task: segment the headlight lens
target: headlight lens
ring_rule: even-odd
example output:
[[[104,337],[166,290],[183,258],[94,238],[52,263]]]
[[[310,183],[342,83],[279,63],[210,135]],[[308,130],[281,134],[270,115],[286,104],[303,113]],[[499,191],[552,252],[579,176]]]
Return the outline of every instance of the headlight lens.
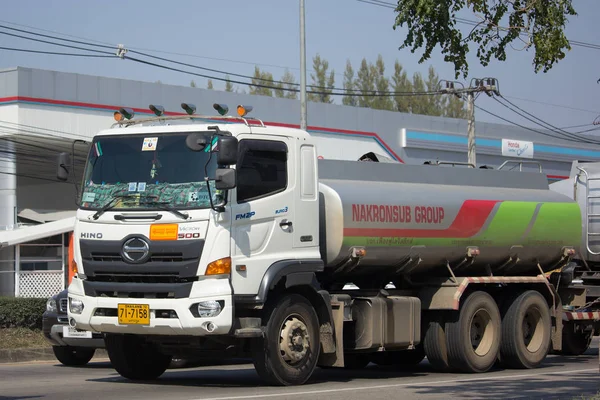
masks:
[[[83,312],[84,306],[84,302],[78,299],[70,298],[69,299],[70,312],[74,314],[80,314]]]
[[[56,299],[54,298],[49,298],[46,304],[46,310],[49,312],[57,312],[57,306]]]
[[[220,301],[212,300],[204,301],[197,304],[198,316],[202,318],[212,317],[216,316],[220,313],[222,309],[222,305]]]

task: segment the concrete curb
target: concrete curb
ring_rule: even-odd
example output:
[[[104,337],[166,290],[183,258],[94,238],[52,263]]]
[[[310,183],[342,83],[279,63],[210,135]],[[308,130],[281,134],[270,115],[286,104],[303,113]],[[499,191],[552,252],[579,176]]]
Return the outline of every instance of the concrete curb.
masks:
[[[51,347],[34,348],[12,349],[0,349],[0,364],[5,363],[32,362],[35,361],[58,361],[55,357]],[[96,361],[108,359],[105,349],[96,349],[93,360],[91,361]]]

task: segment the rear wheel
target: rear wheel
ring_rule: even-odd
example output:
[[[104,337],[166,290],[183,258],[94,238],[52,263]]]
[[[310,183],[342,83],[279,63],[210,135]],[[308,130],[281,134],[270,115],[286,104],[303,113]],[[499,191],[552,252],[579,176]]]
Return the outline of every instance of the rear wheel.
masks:
[[[55,356],[59,362],[67,366],[82,366],[87,364],[92,358],[95,352],[94,348],[77,347],[67,346],[53,346],[52,348]]]
[[[485,292],[478,291],[473,293],[462,303],[457,320],[446,323],[446,338],[448,345],[448,357],[450,368],[464,372],[485,372],[493,366],[498,356],[501,333],[501,319],[499,310],[493,298]]]
[[[512,368],[533,368],[539,365],[546,357],[551,339],[551,318],[548,305],[542,294],[532,290],[521,294],[509,305],[502,319],[502,341],[500,350],[502,365]]]
[[[106,349],[111,362],[116,371],[122,376],[128,379],[135,380],[150,380],[155,379],[162,375],[169,366],[172,358],[170,355],[165,355],[159,352],[157,348],[151,344],[144,342],[141,338],[130,335],[118,335],[108,334],[105,338]]]
[[[448,371],[450,367],[449,365],[447,345],[445,331],[445,315],[439,312],[434,312],[427,316],[428,321],[424,322],[425,334],[423,341],[423,348],[429,362],[435,370],[442,372]]]
[[[561,354],[566,355],[581,355],[588,349],[591,343],[593,335],[593,331],[584,331],[572,321],[563,324],[562,337],[562,349]]]
[[[305,297],[295,294],[291,294],[280,299],[265,316],[263,321],[266,325],[265,337],[255,343],[253,350],[253,361],[256,371],[262,379],[273,385],[300,385],[307,381],[313,373],[319,357],[320,345],[318,326],[318,320],[315,310]]]

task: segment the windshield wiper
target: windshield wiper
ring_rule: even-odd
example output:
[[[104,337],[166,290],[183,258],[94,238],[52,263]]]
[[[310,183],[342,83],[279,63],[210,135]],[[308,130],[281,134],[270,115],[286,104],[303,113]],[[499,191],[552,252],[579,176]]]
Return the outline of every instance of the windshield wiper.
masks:
[[[92,217],[95,221],[96,220],[103,214],[110,209],[114,207],[119,199],[134,197],[134,195],[130,194],[114,194],[111,199],[100,208]]]
[[[166,211],[168,211],[181,218],[185,220],[189,218],[189,214],[178,210],[175,208],[169,205],[169,202],[162,202],[154,200],[148,200],[144,201],[140,201],[139,205],[143,205],[156,206],[160,209]]]

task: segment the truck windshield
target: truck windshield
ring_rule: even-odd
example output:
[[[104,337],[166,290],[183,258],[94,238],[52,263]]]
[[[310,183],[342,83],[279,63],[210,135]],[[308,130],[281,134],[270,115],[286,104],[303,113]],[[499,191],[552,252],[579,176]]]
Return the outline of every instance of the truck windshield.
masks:
[[[99,209],[110,204],[110,208],[123,209],[164,209],[165,204],[177,209],[210,208],[209,193],[205,179],[205,164],[210,160],[207,169],[208,176],[213,178],[216,168],[216,155],[210,156],[210,148],[211,132],[206,132],[207,147],[202,151],[191,151],[186,145],[186,138],[190,133],[176,133],[145,135],[108,136],[95,138],[91,146],[84,175],[83,187],[79,206],[85,209]],[[221,202],[220,195],[214,188],[214,181],[210,181],[210,192],[213,196],[213,201],[217,204]]]

